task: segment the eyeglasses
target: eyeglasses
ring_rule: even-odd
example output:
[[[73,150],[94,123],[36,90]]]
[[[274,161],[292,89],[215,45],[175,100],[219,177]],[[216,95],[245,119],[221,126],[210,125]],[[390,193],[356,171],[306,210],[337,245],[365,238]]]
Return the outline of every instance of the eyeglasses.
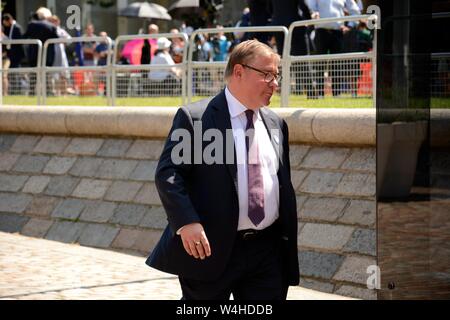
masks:
[[[279,74],[276,75],[270,72],[266,72],[261,70],[245,64],[240,64],[243,66],[250,69],[258,72],[264,75],[264,80],[266,83],[270,83],[275,80],[278,82],[276,83],[280,83],[282,76]]]

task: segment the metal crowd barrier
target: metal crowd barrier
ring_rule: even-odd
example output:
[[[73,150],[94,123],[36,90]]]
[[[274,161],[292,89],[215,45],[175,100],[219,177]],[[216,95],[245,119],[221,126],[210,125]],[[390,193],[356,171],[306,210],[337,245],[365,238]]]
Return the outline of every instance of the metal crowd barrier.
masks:
[[[0,65],[2,78],[0,79],[3,81],[4,73],[8,74],[8,79],[8,80],[12,79],[13,85],[13,96],[17,93],[22,93],[23,90],[27,90],[26,95],[36,96],[38,105],[42,104],[40,92],[41,90],[41,79],[40,75],[42,70],[41,66],[42,56],[42,41],[35,39],[16,39],[12,40],[6,39],[0,39],[0,45],[37,45],[37,65],[33,67],[28,67],[10,68],[7,70],[3,70],[3,65]],[[27,54],[25,48],[23,48],[25,54]],[[13,77],[9,77],[10,74]]]
[[[327,69],[328,79],[334,82],[331,86],[333,95],[341,94],[343,86],[350,87],[350,91],[355,94],[355,87],[361,71],[368,71],[366,70],[360,70],[361,65],[369,66],[371,71],[372,86],[370,94],[373,99],[373,105],[376,105],[376,56],[377,52],[376,45],[377,28],[374,29],[374,37],[372,43],[372,51],[366,52],[359,52],[315,55],[293,56],[290,54],[291,50],[293,32],[295,28],[309,26],[316,26],[315,32],[317,37],[317,25],[336,22],[349,22],[363,20],[370,20],[377,21],[377,15],[354,15],[341,18],[326,18],[298,21],[292,23],[289,27],[287,46],[284,51],[283,60],[283,69],[291,71],[284,73],[282,81],[282,93],[281,102],[282,106],[289,106],[289,100],[291,92],[301,93],[291,89],[291,78],[293,73],[295,76],[295,82],[299,82],[306,89],[307,95],[315,98],[319,97],[323,97],[327,84],[324,78]]]
[[[430,76],[431,80],[431,97],[436,98],[446,98],[450,97],[450,52],[444,52],[440,53],[431,53],[431,72]]]
[[[126,35],[117,37],[113,48],[111,39],[102,37],[79,37],[67,39],[49,39],[44,45],[38,40],[2,40],[1,43],[6,45],[15,44],[38,45],[38,66],[30,68],[14,68],[14,72],[35,75],[37,104],[45,104],[49,89],[47,85],[52,83],[59,73],[72,73],[78,77],[73,82],[79,81],[76,94],[82,95],[94,95],[105,94],[108,105],[116,105],[117,98],[121,96],[127,97],[134,96],[142,97],[147,96],[180,96],[183,104],[192,102],[195,88],[200,90],[196,93],[209,96],[217,93],[224,85],[223,74],[227,61],[214,62],[208,61],[194,61],[195,41],[198,35],[238,32],[243,33],[265,32],[270,33],[279,32],[283,33],[285,41],[282,50],[280,72],[283,76],[281,86],[281,106],[289,106],[290,95],[300,93],[292,89],[291,79],[299,78],[312,87],[318,75],[324,77],[328,68],[327,78],[334,77],[347,85],[356,81],[356,76],[361,73],[360,66],[364,66],[366,73],[371,73],[372,79],[371,86],[365,94],[372,97],[375,106],[376,100],[376,28],[374,32],[373,45],[372,51],[364,52],[295,56],[290,54],[292,45],[294,28],[311,25],[315,26],[326,23],[364,20],[376,22],[376,15],[360,15],[341,18],[325,18],[313,20],[299,21],[292,23],[288,29],[282,26],[225,28],[196,29],[189,38],[185,33],[174,34],[170,33],[148,35]],[[126,41],[145,39],[157,39],[161,37],[172,38],[180,38],[185,42],[181,62],[174,65],[158,64],[136,65],[126,65],[117,63],[120,57],[119,44]],[[108,52],[105,66],[71,66],[67,67],[45,66],[49,45],[65,44],[79,42],[103,42],[107,44]],[[181,81],[171,83],[155,81],[149,78],[151,72],[166,71],[172,68],[178,68],[181,72]],[[433,56],[443,62],[448,61],[448,55]],[[88,82],[80,84],[86,74],[94,84]],[[340,73],[333,70],[333,65],[339,64]],[[208,90],[202,91],[201,84]],[[99,75],[94,79],[93,74]],[[296,68],[299,63],[301,68]],[[322,85],[326,85],[324,79]],[[11,69],[6,72],[12,73]]]
[[[198,29],[193,32],[190,37],[189,43],[188,64],[187,68],[188,72],[187,101],[189,104],[192,100],[193,92],[194,90],[193,85],[194,79],[196,82],[199,78],[203,81],[201,73],[210,71],[207,69],[216,69],[215,76],[211,76],[210,73],[206,75],[206,85],[212,92],[206,92],[207,95],[215,94],[219,88],[214,85],[218,83],[223,87],[223,72],[226,65],[226,61],[221,62],[195,61],[193,59],[193,55],[195,48],[195,40],[197,35],[204,34],[228,33],[235,32],[243,33],[252,32],[283,32],[285,39],[288,35],[288,29],[283,26],[272,26],[268,27],[256,27],[222,28],[216,28]],[[194,69],[198,69],[195,76],[194,78]],[[198,92],[202,93],[201,88]],[[284,72],[280,69],[280,73]],[[284,46],[286,49],[286,44]]]
[[[47,84],[50,79],[47,75],[63,77],[68,77],[63,73],[80,71],[81,81],[78,94],[83,95],[97,95],[99,90],[98,86],[100,82],[104,84],[104,92],[107,98],[107,104],[112,105],[110,85],[111,77],[111,60],[112,42],[111,38],[95,36],[96,37],[75,37],[66,39],[64,38],[50,39],[45,42],[43,50],[43,55],[41,63],[42,67],[41,75],[42,89],[41,93],[42,97],[42,103],[46,104],[47,93],[48,89]],[[102,42],[107,44],[108,55],[106,60],[107,64],[103,66],[71,66],[67,67],[53,66],[46,66],[47,57],[49,45],[52,44],[56,45],[61,43],[65,44],[72,43],[85,43],[88,42]]]
[[[112,105],[115,105],[118,94],[118,88],[120,92],[120,96],[136,96],[140,97],[149,96],[182,96],[182,104],[185,104],[186,79],[187,57],[186,47],[188,42],[188,36],[184,33],[160,33],[162,34],[130,35],[120,36],[116,38],[115,43],[111,66],[112,70]],[[182,61],[173,65],[159,64],[124,65],[118,63],[119,53],[118,51],[120,42],[142,39],[156,39],[163,37],[170,39],[177,38],[183,39],[185,46],[183,53]],[[155,73],[161,70],[170,72],[171,68],[175,68],[181,70],[181,79],[174,77],[164,80],[152,79],[152,72]]]

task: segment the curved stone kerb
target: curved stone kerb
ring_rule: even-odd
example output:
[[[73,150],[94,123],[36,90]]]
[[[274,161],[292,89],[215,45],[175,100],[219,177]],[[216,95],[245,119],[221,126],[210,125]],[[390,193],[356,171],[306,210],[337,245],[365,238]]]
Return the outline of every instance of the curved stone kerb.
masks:
[[[0,132],[52,134],[73,135],[144,137],[158,139],[165,138],[169,132],[177,107],[97,107],[75,106],[1,106],[0,111]],[[375,109],[311,109],[289,108],[274,108],[273,111],[285,119],[289,126],[290,142],[295,143],[338,145],[375,145]]]
[[[330,108],[316,109],[307,109],[282,108],[273,110],[285,119],[289,126],[290,138],[291,142],[298,143],[336,145],[343,145],[347,146],[351,145],[374,146],[376,139],[376,114],[375,109],[334,109]]]

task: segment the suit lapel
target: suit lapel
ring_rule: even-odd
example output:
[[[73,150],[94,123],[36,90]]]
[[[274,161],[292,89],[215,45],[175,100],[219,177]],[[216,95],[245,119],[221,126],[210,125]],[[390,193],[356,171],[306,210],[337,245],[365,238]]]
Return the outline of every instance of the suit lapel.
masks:
[[[224,138],[224,162],[230,174],[234,184],[236,193],[237,193],[238,189],[237,176],[237,169],[236,150],[232,133],[231,129],[232,129],[228,105],[226,99],[225,92],[224,89],[214,101],[212,106],[214,110],[212,118],[216,128],[219,130]],[[230,163],[226,158],[227,151],[226,147],[227,147],[226,139],[231,139],[230,144],[233,148],[233,161]],[[229,130],[229,137],[227,134],[227,130]]]
[[[267,130],[272,144],[280,163],[280,168],[283,163],[283,147],[282,142],[283,140],[282,131],[274,117],[272,117],[265,107],[260,109],[260,113],[264,124]]]
[[[283,190],[285,184],[289,182],[286,178],[286,169],[283,165],[283,154],[284,156],[283,143],[284,139],[282,131],[278,124],[278,119],[271,115],[266,108],[260,108],[261,116],[264,123],[269,134],[271,141],[279,160],[279,166],[277,174],[279,186],[280,193],[279,194],[279,208],[280,220],[283,221],[282,225],[285,226],[289,225],[289,217],[286,213],[286,210],[284,210],[286,201],[286,194]]]

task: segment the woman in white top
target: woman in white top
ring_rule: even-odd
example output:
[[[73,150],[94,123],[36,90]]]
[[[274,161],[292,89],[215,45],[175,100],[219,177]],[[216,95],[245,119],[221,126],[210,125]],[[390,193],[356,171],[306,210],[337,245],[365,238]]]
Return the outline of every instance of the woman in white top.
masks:
[[[170,55],[169,50],[171,45],[171,41],[164,37],[162,37],[157,40],[157,46],[158,48],[151,62],[152,65],[156,64],[175,65],[175,63]],[[172,78],[176,79],[181,76],[181,70],[177,68],[173,67],[172,68],[160,69],[155,70],[151,70],[148,77],[152,80],[161,81]]]
[[[71,94],[75,93],[73,89],[68,87],[68,83],[70,79],[70,72],[67,68],[65,71],[57,72],[53,73],[51,77],[53,94],[58,96],[66,94],[66,93]],[[55,54],[54,59],[53,66],[58,67],[63,67],[68,68],[69,66],[68,58],[66,52],[66,45],[63,43],[59,43],[54,45]],[[65,39],[70,39],[71,37],[66,30],[62,29],[60,25],[60,18],[54,15],[47,19],[47,20],[56,26],[57,30],[58,37]]]

